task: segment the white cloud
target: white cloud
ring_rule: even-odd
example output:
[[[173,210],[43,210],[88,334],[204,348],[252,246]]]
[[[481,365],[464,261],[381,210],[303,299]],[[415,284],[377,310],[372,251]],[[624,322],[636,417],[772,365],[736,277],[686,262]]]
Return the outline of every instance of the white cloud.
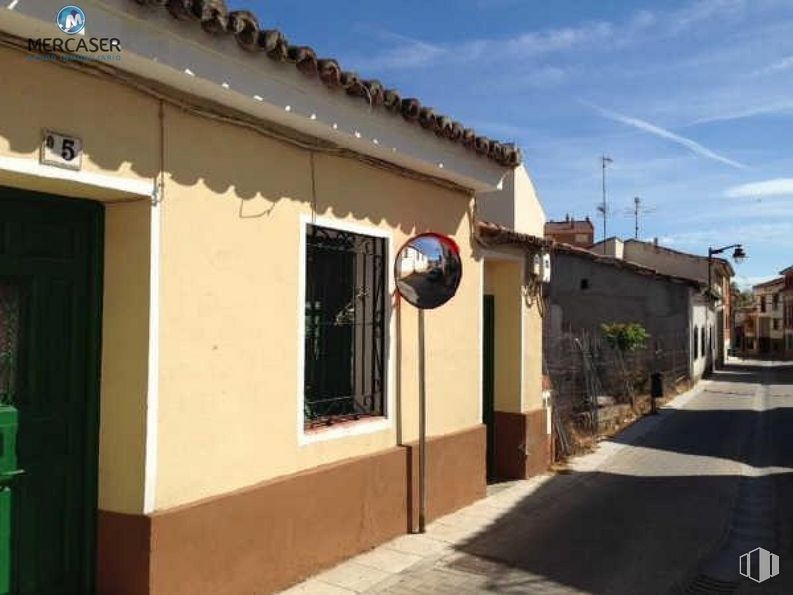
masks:
[[[756,198],[776,196],[789,196],[793,197],[793,178],[777,178],[768,180],[740,185],[729,188],[725,191],[725,196],[731,198]]]
[[[581,26],[526,33],[506,41],[490,40],[482,42],[473,42],[475,46],[496,51],[505,51],[517,55],[535,55],[565,50],[606,40],[612,38],[615,32],[612,24],[607,22],[588,23]]]
[[[789,56],[784,58],[757,71],[755,74],[760,75],[766,75],[788,70],[793,69],[793,56]]]
[[[409,69],[432,66],[441,61],[452,63],[502,61],[506,58],[515,59],[525,59],[603,43],[615,37],[613,24],[606,22],[584,23],[580,26],[527,32],[505,39],[487,38],[462,41],[457,43],[435,44],[387,31],[371,30],[377,38],[390,44],[389,48],[383,51],[354,59],[356,68],[374,71]]]
[[[748,0],[695,0],[676,10],[662,11],[637,10],[621,22],[599,21],[582,22],[574,26],[522,32],[511,37],[499,38],[488,37],[443,43],[432,43],[385,31],[358,26],[391,46],[371,53],[351,57],[356,68],[369,71],[399,70],[433,66],[439,63],[502,62],[506,59],[522,60],[579,49],[604,50],[638,43],[643,44],[651,38],[661,38],[678,35],[719,17],[734,16],[745,9]],[[507,2],[517,0],[501,0]]]
[[[404,69],[418,68],[436,63],[440,58],[446,58],[449,50],[441,46],[394,33],[380,30],[368,30],[379,39],[393,45],[390,48],[376,55],[369,57],[364,57],[355,61],[355,67],[375,70]]]
[[[746,167],[745,165],[721,155],[689,138],[674,133],[649,122],[638,118],[617,113],[587,102],[582,102],[591,107],[606,118],[643,131],[661,138],[667,139],[688,149],[692,152],[698,155],[730,166],[738,169],[742,169]]]
[[[713,114],[706,117],[700,118],[686,125],[691,126],[699,124],[717,122],[730,121],[766,115],[770,115],[789,114],[793,113],[793,102],[788,101],[774,103],[741,109]]]
[[[673,32],[677,33],[711,19],[717,16],[725,15],[732,15],[744,10],[747,4],[747,0],[699,0],[686,6],[670,15],[670,25]]]
[[[707,229],[670,234],[663,238],[663,243],[688,248],[694,247],[701,252],[709,245],[722,245],[726,238],[738,238],[751,257],[751,245],[758,245],[772,246],[778,248],[793,246],[793,222],[784,221],[775,223],[765,222],[743,223],[739,225],[730,225],[713,226]]]

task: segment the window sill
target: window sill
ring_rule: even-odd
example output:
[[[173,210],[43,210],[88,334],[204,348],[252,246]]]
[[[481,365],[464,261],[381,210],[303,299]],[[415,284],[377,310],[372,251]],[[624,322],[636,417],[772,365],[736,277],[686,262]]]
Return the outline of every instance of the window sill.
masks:
[[[355,420],[340,421],[330,426],[322,426],[310,428],[302,427],[299,437],[300,445],[309,444],[348,437],[368,434],[383,431],[387,429],[391,426],[391,420],[386,417],[379,416]]]

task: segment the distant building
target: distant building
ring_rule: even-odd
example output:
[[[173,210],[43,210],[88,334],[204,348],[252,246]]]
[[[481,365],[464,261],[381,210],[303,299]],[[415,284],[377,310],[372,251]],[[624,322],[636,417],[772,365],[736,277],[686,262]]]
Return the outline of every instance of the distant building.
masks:
[[[550,342],[566,333],[599,335],[603,323],[632,322],[641,324],[651,335],[656,348],[668,353],[680,355],[679,366],[693,382],[702,377],[706,369],[708,359],[705,338],[707,319],[707,299],[704,294],[705,284],[697,280],[663,273],[649,267],[611,256],[562,244],[556,244],[553,249],[552,276],[548,294],[549,310],[545,317],[545,334]]]
[[[741,348],[742,353],[779,358],[793,356],[793,306],[793,267],[782,272],[784,276],[753,286],[754,304],[743,316],[743,332],[746,338]]]
[[[645,266],[664,274],[698,281],[706,287],[710,276],[712,298],[710,302],[704,324],[707,329],[706,345],[710,347],[711,353],[708,357],[708,368],[715,360],[722,364],[725,355],[732,342],[732,303],[731,280],[734,275],[734,270],[728,261],[722,258],[713,258],[710,267],[707,256],[692,254],[676,250],[659,245],[657,241],[649,242],[632,239],[622,241],[616,238],[610,238],[591,247],[591,251],[605,256],[609,256]]]
[[[405,250],[402,251],[401,257],[398,263],[398,268],[400,277],[406,277],[412,274],[424,272],[429,269],[429,261],[427,256],[412,246],[408,246]]]
[[[591,246],[594,242],[594,226],[588,216],[583,220],[576,220],[567,215],[565,221],[548,221],[544,227],[544,234],[546,239],[551,239],[557,242],[568,244],[576,247],[587,248]]]
[[[793,359],[793,265],[780,272],[784,279],[784,288],[782,292],[783,306],[783,321],[784,333],[785,355],[786,359]]]

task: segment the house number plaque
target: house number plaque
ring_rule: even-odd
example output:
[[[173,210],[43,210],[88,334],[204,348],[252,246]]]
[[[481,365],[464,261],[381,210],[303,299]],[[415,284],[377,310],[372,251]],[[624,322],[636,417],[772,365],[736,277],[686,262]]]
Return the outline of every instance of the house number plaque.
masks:
[[[48,130],[44,130],[40,156],[40,160],[42,164],[50,165],[67,169],[80,170],[81,166],[83,147],[82,140],[79,138]]]

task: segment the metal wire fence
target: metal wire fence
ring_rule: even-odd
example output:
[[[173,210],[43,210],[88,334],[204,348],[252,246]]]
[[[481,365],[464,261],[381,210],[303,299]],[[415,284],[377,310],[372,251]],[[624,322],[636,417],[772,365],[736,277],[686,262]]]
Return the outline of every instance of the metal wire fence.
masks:
[[[682,383],[686,387],[689,379],[689,339],[687,333],[673,333],[663,336],[653,336],[643,348],[623,353],[610,345],[603,335],[589,332],[566,332],[559,335],[546,337],[544,341],[544,356],[545,372],[552,382],[554,394],[553,402],[556,433],[556,451],[561,459],[580,449],[582,438],[591,440],[606,430],[607,422],[622,412],[638,414],[647,406],[652,374],[660,372],[665,395],[673,394]]]

